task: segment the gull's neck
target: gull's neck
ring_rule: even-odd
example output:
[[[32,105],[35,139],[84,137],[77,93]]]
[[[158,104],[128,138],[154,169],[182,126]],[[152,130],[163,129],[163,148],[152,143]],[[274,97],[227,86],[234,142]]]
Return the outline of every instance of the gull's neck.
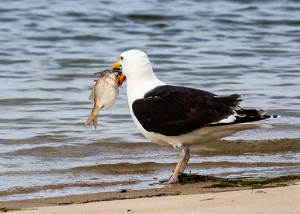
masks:
[[[131,109],[131,107],[133,102],[137,99],[143,98],[144,96],[144,94],[158,86],[163,85],[165,85],[165,83],[164,83],[157,78],[153,72],[149,73],[149,74],[141,76],[129,77],[127,80],[127,92],[128,102]]]

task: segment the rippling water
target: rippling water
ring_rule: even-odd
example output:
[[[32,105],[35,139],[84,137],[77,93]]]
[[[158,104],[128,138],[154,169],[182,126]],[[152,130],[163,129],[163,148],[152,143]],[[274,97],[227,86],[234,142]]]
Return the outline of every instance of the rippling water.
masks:
[[[236,1],[232,0],[206,1],[103,1],[16,1],[2,0],[0,6],[0,168],[0,200],[6,200],[88,193],[129,188],[133,189],[150,188],[148,183],[169,177],[178,159],[178,151],[151,143],[140,134],[133,123],[129,111],[126,96],[126,84],[120,91],[111,115],[109,111],[101,112],[97,131],[91,125],[85,128],[83,126],[92,109],[88,99],[95,77],[94,73],[111,67],[123,51],[135,48],[146,52],[158,77],[169,84],[182,85],[210,91],[220,95],[239,93],[244,97],[243,107],[267,109],[270,114],[281,114],[281,118],[265,122],[268,128],[245,131],[215,142],[195,147],[187,170],[200,173],[228,177],[253,176],[268,177],[291,174],[299,174],[300,168],[300,94],[300,1]]]

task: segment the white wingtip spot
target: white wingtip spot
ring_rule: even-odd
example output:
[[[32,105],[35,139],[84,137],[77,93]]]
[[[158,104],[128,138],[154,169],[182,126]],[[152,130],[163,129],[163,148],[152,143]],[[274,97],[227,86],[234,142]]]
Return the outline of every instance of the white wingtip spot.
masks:
[[[211,124],[227,123],[233,123],[236,119],[237,118],[233,115],[230,115],[230,116],[217,122]]]

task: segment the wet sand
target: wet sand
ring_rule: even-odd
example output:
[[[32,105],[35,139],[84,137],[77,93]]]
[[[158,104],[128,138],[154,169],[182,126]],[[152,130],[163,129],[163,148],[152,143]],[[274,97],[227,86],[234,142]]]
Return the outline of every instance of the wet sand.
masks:
[[[275,188],[252,189],[251,187],[228,187],[224,188],[216,187],[210,187],[217,183],[210,181],[181,185],[174,185],[163,188],[156,189],[132,190],[109,192],[95,194],[75,195],[60,197],[15,201],[0,202],[1,211],[8,211],[9,213],[24,214],[45,214],[84,213],[88,214],[99,213],[179,213],[260,213],[300,213],[300,180],[296,179],[285,182],[280,182],[279,186],[287,185],[281,188],[275,183],[270,184],[269,187],[277,187]]]

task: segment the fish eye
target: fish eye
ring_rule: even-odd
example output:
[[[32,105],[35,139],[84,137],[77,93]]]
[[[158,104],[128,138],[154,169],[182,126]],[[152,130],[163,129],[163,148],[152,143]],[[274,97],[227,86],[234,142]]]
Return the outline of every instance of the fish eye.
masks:
[[[124,57],[120,56],[120,59],[123,60],[123,58]]]

